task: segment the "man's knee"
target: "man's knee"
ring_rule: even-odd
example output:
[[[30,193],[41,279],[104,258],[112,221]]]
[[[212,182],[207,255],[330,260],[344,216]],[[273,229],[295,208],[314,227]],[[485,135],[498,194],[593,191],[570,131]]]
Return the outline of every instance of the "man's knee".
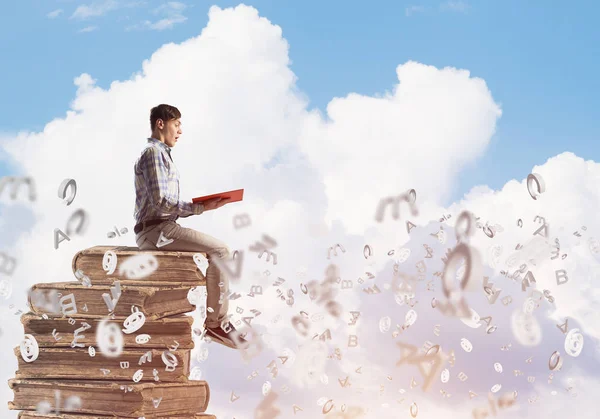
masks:
[[[214,249],[212,253],[213,256],[223,259],[225,259],[229,258],[231,254],[231,250],[230,249],[227,245],[223,244],[223,245]]]
[[[226,244],[221,250],[222,258],[229,258],[231,255],[231,250]]]

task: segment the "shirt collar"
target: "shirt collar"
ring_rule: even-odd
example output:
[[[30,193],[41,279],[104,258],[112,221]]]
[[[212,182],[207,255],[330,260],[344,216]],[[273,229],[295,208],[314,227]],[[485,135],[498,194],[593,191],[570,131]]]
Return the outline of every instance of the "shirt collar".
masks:
[[[170,154],[171,148],[164,143],[159,140],[149,136],[148,141],[156,144],[162,147]]]

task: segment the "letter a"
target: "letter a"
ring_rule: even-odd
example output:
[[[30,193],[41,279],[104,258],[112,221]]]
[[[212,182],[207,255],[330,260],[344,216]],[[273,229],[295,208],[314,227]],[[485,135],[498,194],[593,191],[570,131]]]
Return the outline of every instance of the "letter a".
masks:
[[[65,240],[70,241],[70,238],[58,228],[55,228],[54,231],[54,248],[57,249],[60,243]],[[59,239],[59,233],[60,235],[60,236],[64,237],[63,239]]]

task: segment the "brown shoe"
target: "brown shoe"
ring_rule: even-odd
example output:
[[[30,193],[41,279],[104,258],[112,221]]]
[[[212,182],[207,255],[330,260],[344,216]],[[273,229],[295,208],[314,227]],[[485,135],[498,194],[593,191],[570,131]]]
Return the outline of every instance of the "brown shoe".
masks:
[[[239,347],[246,347],[247,342],[239,333],[229,321],[223,329],[221,326],[212,327],[206,327],[206,331],[205,336],[209,337],[213,340],[227,347],[235,349],[239,349]],[[229,330],[229,332],[225,332],[224,330]],[[234,336],[235,333],[238,336]]]

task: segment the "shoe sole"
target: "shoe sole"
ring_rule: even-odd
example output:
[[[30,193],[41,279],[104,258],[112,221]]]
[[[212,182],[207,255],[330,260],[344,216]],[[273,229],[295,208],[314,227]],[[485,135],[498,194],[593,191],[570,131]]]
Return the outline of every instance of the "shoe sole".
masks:
[[[210,329],[206,329],[206,335],[210,337],[213,341],[217,342],[229,348],[233,349],[237,349],[234,342],[227,340],[223,339],[222,337],[217,334],[213,333]]]

